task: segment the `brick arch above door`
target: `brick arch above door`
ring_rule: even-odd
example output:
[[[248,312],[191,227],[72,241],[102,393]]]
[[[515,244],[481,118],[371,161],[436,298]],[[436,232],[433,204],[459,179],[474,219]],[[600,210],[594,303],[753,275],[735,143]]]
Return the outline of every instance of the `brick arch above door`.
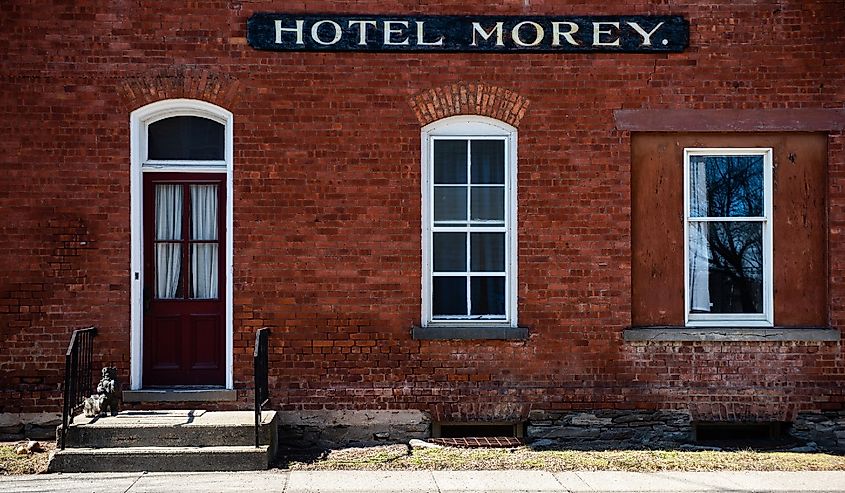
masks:
[[[119,88],[126,109],[131,111],[160,100],[184,98],[206,101],[225,108],[232,108],[242,95],[245,86],[235,76],[228,74],[223,74],[208,70],[176,66],[150,72],[134,77],[127,77]]]

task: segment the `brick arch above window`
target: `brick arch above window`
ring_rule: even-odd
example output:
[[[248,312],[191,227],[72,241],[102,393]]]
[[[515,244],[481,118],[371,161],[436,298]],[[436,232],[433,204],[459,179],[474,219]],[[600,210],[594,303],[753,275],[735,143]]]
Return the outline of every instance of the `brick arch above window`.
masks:
[[[233,107],[239,98],[244,87],[236,77],[207,70],[181,67],[172,67],[134,77],[129,77],[124,80],[120,89],[127,109],[133,110],[157,101],[171,99],[192,99],[204,101],[223,107]]]
[[[511,90],[487,84],[474,84],[461,82],[430,89],[419,93],[410,98],[409,103],[415,113],[420,125],[424,126],[440,119],[457,115],[480,115],[501,120],[517,128],[530,103],[528,99]]]

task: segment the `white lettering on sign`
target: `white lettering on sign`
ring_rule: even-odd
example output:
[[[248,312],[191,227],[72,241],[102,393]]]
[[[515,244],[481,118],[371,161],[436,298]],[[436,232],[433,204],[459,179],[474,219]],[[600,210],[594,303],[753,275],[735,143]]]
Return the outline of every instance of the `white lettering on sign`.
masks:
[[[282,32],[296,32],[296,44],[304,44],[303,38],[304,20],[296,20],[296,28],[282,28],[282,20],[275,20],[275,30],[276,34],[275,39],[277,44],[282,44]]]
[[[336,43],[341,40],[342,34],[342,30],[340,25],[335,22],[331,20],[323,20],[318,22],[314,23],[311,29],[311,36],[313,40],[317,43],[321,45],[332,45]],[[321,26],[326,24],[330,24],[334,29],[334,36],[332,40],[327,42],[320,39],[318,31]]]
[[[552,22],[553,31],[552,46],[560,46],[560,38],[562,35],[571,46],[579,46],[579,43],[572,36],[579,31],[579,26],[573,22]],[[560,27],[565,26],[569,27],[567,31],[562,31]]]
[[[604,35],[612,35],[613,31],[609,29],[605,30],[602,26],[608,26],[615,27],[618,33],[619,27],[619,22],[593,22],[593,46],[619,46],[620,42],[618,35],[614,41],[602,41],[601,36]]]
[[[358,45],[365,46],[367,43],[368,34],[367,31],[367,27],[376,27],[376,21],[370,20],[350,20],[348,23],[348,27],[351,28],[356,24],[358,25],[358,29],[359,37]]]
[[[383,41],[384,45],[409,45],[407,34],[404,40],[393,42],[393,34],[404,34],[402,30],[398,29],[394,29],[393,25],[400,25],[405,28],[409,27],[407,21],[383,21],[383,28],[384,34]]]
[[[494,28],[491,28],[489,32],[486,32],[481,26],[479,22],[473,22],[472,25],[473,30],[472,37],[472,46],[478,46],[476,35],[477,33],[485,40],[489,40],[495,30],[496,36],[496,46],[504,46],[503,39],[503,22],[497,22]]]
[[[544,28],[535,22],[529,21],[524,21],[515,25],[511,32],[514,43],[520,46],[527,47],[536,46],[542,42],[544,37]],[[534,30],[534,40],[529,43],[522,40],[520,33],[520,31],[523,26],[531,26]]]
[[[651,46],[651,37],[665,22],[661,22],[654,27],[651,31],[647,32],[635,22],[628,22],[627,24],[633,28],[636,32],[642,36],[643,40],[642,46]]]
[[[680,16],[558,17],[526,17],[510,16],[473,18],[462,16],[395,16],[383,18],[365,15],[316,16],[312,15],[285,16],[273,19],[274,14],[253,14],[248,23],[248,42],[259,49],[318,51],[411,51],[434,52],[445,51],[498,52],[519,51],[582,52],[614,51],[625,52],[681,52],[688,45],[688,23]]]
[[[426,42],[425,40],[424,21],[416,21],[417,29],[417,37],[416,44],[422,46],[442,46],[444,41],[444,36],[441,36],[437,41],[431,42]]]

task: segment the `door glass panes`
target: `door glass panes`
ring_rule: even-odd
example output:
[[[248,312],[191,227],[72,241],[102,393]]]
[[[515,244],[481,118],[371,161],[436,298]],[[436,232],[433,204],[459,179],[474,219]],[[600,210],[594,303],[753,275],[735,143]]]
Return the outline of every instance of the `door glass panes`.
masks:
[[[155,296],[159,299],[217,299],[219,295],[219,271],[220,253],[219,208],[218,199],[220,191],[218,184],[155,184],[155,229],[153,238],[155,262]]]
[[[435,318],[506,319],[507,245],[505,138],[476,138],[472,139],[434,139],[430,195],[432,199],[431,251],[432,265],[432,313]]]
[[[182,208],[183,194],[181,185],[159,184],[155,186],[155,239],[154,243],[155,253],[155,297],[161,299],[169,299],[181,297],[182,234]]]
[[[212,299],[218,296],[218,213],[218,184],[204,185],[195,184],[190,186],[191,205],[191,298],[198,299]]]
[[[706,155],[706,156],[690,156],[690,217],[759,217],[764,215],[764,184],[763,173],[764,159],[762,155],[744,155],[724,156]]]
[[[148,160],[185,160],[218,161],[224,160],[224,125],[209,119],[191,116],[176,116],[151,123],[148,127]]]

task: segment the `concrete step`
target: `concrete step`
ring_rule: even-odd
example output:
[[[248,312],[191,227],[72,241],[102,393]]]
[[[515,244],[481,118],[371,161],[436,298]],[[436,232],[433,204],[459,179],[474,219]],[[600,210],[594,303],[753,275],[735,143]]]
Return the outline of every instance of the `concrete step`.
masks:
[[[157,411],[124,411],[113,417],[95,418],[76,417],[73,424],[69,426],[66,441],[66,448],[180,447],[254,446],[254,415],[252,411],[211,412],[202,410],[161,410]],[[262,445],[272,445],[275,451],[277,423],[275,411],[263,411],[259,438]]]
[[[48,472],[130,472],[153,471],[233,471],[264,470],[268,468],[271,459],[270,448],[267,444],[258,448],[251,446],[180,447],[69,448],[55,451],[51,457],[48,467]]]

